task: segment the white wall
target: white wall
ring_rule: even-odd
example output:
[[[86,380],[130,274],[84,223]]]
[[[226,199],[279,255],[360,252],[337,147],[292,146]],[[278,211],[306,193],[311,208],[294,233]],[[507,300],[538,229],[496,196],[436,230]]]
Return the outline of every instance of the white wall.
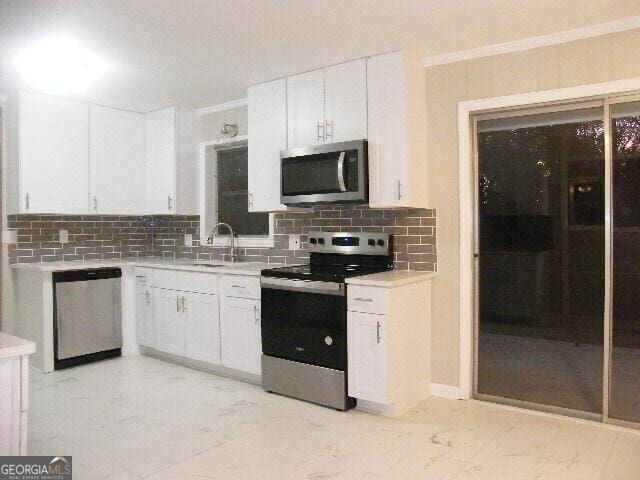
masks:
[[[224,123],[237,124],[239,129],[238,135],[247,135],[248,131],[248,112],[247,105],[235,108],[212,113],[200,116],[200,142],[217,140],[223,137],[219,132]]]

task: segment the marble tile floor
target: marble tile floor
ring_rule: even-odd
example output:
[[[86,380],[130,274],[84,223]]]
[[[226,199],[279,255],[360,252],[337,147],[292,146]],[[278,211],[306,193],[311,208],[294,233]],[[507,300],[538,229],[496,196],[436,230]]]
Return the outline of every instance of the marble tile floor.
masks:
[[[74,480],[121,480],[286,479],[321,480],[328,479],[519,480],[631,480],[640,478],[640,432],[560,417],[548,416],[481,403],[431,398],[412,411],[394,420],[356,411],[340,412],[268,393],[256,386],[181,367],[146,357],[124,357],[47,374],[32,373],[29,437],[29,454],[73,455]]]

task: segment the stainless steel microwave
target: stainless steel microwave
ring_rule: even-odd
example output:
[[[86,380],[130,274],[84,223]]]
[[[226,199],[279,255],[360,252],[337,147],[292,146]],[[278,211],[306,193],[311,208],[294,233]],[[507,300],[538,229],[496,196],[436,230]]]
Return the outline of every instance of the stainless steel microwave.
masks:
[[[368,163],[367,140],[358,140],[293,149],[281,151],[281,202],[286,205],[303,206],[326,203],[368,203]]]

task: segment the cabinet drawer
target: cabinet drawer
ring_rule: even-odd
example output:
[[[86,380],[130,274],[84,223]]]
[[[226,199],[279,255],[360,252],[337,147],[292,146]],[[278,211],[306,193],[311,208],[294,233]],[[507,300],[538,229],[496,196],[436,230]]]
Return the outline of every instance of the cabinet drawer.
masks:
[[[153,274],[153,286],[159,288],[176,290],[199,293],[214,294],[218,294],[218,275],[214,273],[205,273],[184,271],[160,269],[154,269]]]
[[[368,313],[384,314],[388,313],[389,305],[389,293],[388,289],[377,287],[373,287],[353,285],[349,285],[347,290],[348,308],[349,311]]]
[[[257,300],[261,298],[260,281],[260,277],[256,276],[238,275],[222,275],[222,294],[228,297],[232,297],[253,299]]]

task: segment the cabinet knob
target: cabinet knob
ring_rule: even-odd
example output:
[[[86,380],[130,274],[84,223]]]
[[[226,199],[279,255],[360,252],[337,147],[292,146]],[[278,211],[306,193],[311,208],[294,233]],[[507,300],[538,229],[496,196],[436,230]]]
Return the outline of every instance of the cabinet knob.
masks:
[[[25,207],[26,211],[28,211],[30,207],[30,202],[29,193],[26,193],[25,196]]]
[[[376,324],[376,338],[377,344],[380,344],[380,331],[381,325],[379,321],[377,321]]]

